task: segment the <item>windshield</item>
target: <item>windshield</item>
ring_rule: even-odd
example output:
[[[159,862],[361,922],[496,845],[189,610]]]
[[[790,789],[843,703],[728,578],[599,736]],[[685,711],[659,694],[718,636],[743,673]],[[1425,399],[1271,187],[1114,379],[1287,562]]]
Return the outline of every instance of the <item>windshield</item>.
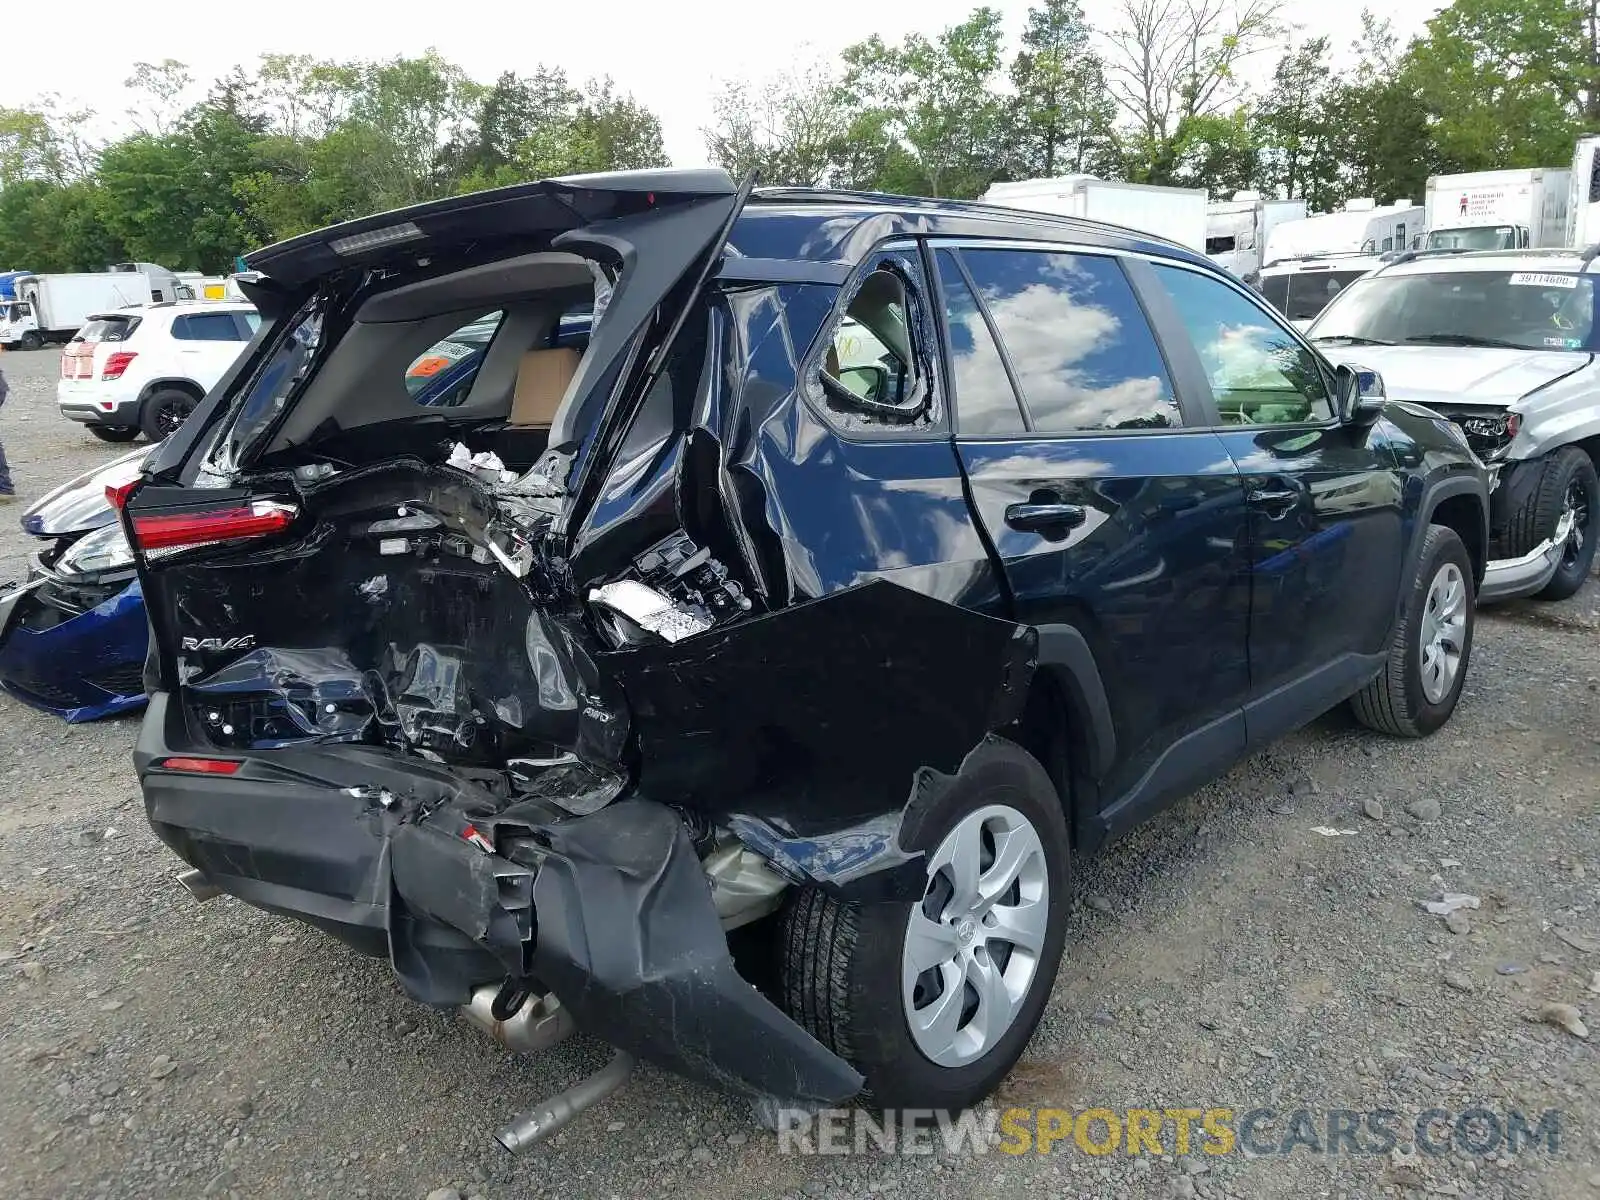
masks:
[[[1513,226],[1503,225],[1499,226],[1436,230],[1428,234],[1427,249],[1488,250],[1517,249],[1517,231]]]
[[[1308,320],[1316,316],[1346,287],[1366,274],[1367,268],[1352,270],[1317,270],[1261,275],[1260,289],[1264,297],[1290,320]]]
[[[1593,330],[1593,278],[1569,272],[1451,271],[1374,277],[1353,285],[1323,314],[1312,330],[1314,340],[1345,338],[1396,343],[1504,346],[1529,350],[1590,348]]]

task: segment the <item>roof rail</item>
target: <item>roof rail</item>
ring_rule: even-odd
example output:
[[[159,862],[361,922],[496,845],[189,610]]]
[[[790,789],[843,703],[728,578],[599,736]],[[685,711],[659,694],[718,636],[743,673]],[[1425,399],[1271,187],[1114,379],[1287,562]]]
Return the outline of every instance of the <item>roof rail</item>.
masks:
[[[1600,257],[1600,243],[1596,243],[1586,248],[1580,255],[1581,265],[1579,274],[1586,273],[1590,265],[1598,255]]]

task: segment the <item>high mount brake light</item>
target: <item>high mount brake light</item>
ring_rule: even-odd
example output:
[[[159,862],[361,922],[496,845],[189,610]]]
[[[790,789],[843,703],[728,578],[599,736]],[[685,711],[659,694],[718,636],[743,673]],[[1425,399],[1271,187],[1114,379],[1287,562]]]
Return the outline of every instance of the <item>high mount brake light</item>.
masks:
[[[287,529],[298,514],[297,506],[276,501],[260,500],[234,507],[208,511],[136,515],[133,519],[134,539],[142,551],[166,551],[221,543],[270,535]]]

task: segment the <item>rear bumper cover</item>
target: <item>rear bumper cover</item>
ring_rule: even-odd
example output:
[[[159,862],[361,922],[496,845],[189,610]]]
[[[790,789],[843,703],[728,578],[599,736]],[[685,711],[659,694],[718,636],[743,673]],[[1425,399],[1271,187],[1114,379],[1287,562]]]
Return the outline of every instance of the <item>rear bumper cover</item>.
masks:
[[[528,802],[506,807],[459,778],[420,762],[349,748],[275,753],[271,763],[249,759],[235,776],[218,777],[164,771],[165,696],[155,696],[136,753],[149,819],[158,836],[220,889],[259,907],[300,918],[371,954],[387,956],[409,995],[434,1005],[464,1005],[475,987],[508,977],[533,980],[556,995],[581,1027],[620,1048],[698,1081],[740,1095],[833,1104],[856,1094],[862,1081],[852,1068],[807,1034],[737,973],[695,849],[676,811],[643,799],[622,800],[586,817],[566,819]]]

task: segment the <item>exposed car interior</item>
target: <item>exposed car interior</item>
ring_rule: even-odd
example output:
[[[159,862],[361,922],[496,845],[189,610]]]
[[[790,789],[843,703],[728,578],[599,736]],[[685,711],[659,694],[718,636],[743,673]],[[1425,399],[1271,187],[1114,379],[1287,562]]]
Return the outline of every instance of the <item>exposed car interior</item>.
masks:
[[[288,414],[268,452],[314,443],[324,446],[363,440],[379,426],[411,443],[396,423],[418,426],[418,437],[454,436],[474,449],[493,449],[512,470],[530,466],[544,450],[549,430],[582,361],[585,336],[575,336],[569,318],[593,303],[594,283],[587,260],[571,254],[541,253],[402,286],[369,298]]]

